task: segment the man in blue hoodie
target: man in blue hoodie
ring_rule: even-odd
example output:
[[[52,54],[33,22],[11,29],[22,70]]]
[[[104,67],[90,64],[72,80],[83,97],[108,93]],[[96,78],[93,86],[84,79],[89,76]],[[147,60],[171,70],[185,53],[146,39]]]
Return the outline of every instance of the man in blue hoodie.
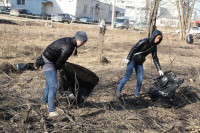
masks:
[[[159,30],[155,30],[150,38],[145,38],[139,41],[136,45],[133,46],[128,55],[124,60],[127,64],[126,73],[120,82],[116,91],[116,96],[119,98],[121,98],[121,93],[122,89],[125,84],[130,78],[132,74],[133,70],[134,67],[136,72],[137,78],[137,82],[135,92],[135,97],[137,97],[140,91],[142,85],[143,77],[143,63],[144,63],[146,59],[145,58],[147,55],[151,53],[153,58],[154,63],[160,75],[164,75],[159,62],[157,55],[157,46],[162,40],[162,34]]]

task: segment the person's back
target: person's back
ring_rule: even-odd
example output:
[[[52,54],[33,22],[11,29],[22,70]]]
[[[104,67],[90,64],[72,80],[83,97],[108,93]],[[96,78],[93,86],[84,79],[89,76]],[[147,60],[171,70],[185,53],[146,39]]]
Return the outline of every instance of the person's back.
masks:
[[[44,57],[55,64],[57,69],[61,69],[64,65],[65,61],[71,56],[76,46],[75,38],[65,37],[66,38],[61,38],[53,42],[44,50],[43,55]]]

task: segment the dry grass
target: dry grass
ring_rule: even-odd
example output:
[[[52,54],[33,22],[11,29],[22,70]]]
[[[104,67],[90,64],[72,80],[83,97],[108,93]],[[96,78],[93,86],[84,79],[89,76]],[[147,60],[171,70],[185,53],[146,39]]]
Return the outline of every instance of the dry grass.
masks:
[[[1,62],[0,69],[3,64],[25,63],[34,62],[34,60],[45,48],[51,42],[59,38],[67,36],[73,36],[77,30],[83,30],[87,32],[89,39],[86,45],[78,49],[78,57],[73,56],[67,61],[81,65],[95,72],[100,78],[99,84],[95,88],[83,107],[69,107],[66,102],[62,101],[62,97],[58,94],[58,107],[66,111],[61,118],[54,120],[47,118],[47,114],[39,109],[41,102],[43,89],[45,82],[44,76],[42,70],[32,71],[27,71],[21,74],[11,73],[6,72],[1,69],[0,78],[1,76],[0,87],[0,99],[1,103],[0,108],[0,131],[9,132],[15,131],[18,132],[44,132],[45,130],[49,132],[147,132],[200,132],[199,120],[200,116],[199,88],[200,84],[199,80],[200,78],[199,72],[200,64],[198,55],[200,47],[199,43],[189,45],[182,41],[178,40],[178,36],[171,33],[167,30],[161,29],[164,35],[164,39],[162,43],[158,48],[158,55],[163,71],[172,71],[186,80],[177,91],[177,96],[173,104],[161,103],[152,103],[147,94],[148,88],[153,81],[152,78],[159,75],[155,68],[150,55],[144,65],[144,77],[143,86],[141,94],[143,94],[139,99],[135,99],[133,95],[136,82],[135,73],[131,79],[124,87],[123,92],[126,95],[122,101],[118,101],[115,97],[114,93],[118,84],[125,72],[126,66],[122,60],[128,53],[131,47],[140,39],[145,37],[146,33],[140,34],[134,31],[119,30],[117,29],[112,30],[108,28],[105,36],[104,45],[104,56],[111,62],[108,64],[98,64],[98,30],[97,26],[91,25],[73,24],[71,25],[55,23],[54,28],[33,24],[21,24],[17,25],[5,24],[0,24],[0,58]],[[28,107],[32,108],[28,122],[24,124],[24,117],[27,113]],[[69,113],[72,119],[67,119]]]

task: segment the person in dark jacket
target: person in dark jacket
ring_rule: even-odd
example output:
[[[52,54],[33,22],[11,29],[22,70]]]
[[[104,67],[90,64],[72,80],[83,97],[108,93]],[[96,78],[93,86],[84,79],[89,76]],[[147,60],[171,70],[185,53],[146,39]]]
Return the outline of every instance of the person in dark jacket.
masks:
[[[153,58],[154,63],[160,75],[164,75],[161,69],[161,68],[157,55],[157,46],[162,40],[162,34],[159,30],[155,30],[150,38],[147,38],[140,40],[139,41],[135,46],[133,46],[128,55],[124,60],[127,64],[126,73],[125,75],[120,82],[116,91],[116,94],[118,98],[121,98],[121,93],[122,89],[125,84],[130,78],[132,74],[133,70],[134,67],[137,77],[137,82],[135,92],[135,97],[137,97],[140,91],[143,79],[143,64],[145,61],[145,57],[149,54],[151,53]]]
[[[46,48],[42,54],[42,57],[45,63],[42,68],[44,72],[46,80],[46,84],[43,95],[43,106],[47,105],[48,104],[49,115],[50,117],[59,116],[58,112],[55,110],[56,106],[55,104],[57,91],[58,86],[57,83],[57,70],[59,70],[63,68],[67,59],[70,57],[76,48],[81,46],[85,44],[87,41],[88,40],[87,35],[84,31],[77,31],[75,35],[75,37],[67,37],[61,38],[53,42]]]

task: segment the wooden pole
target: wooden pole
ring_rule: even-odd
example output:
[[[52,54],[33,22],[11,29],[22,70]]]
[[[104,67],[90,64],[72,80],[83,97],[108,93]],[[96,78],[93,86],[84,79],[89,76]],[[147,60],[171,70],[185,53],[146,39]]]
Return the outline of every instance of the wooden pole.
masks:
[[[113,0],[113,4],[112,15],[112,23],[111,27],[113,30],[114,26],[114,22],[115,12],[115,1],[117,0]]]

